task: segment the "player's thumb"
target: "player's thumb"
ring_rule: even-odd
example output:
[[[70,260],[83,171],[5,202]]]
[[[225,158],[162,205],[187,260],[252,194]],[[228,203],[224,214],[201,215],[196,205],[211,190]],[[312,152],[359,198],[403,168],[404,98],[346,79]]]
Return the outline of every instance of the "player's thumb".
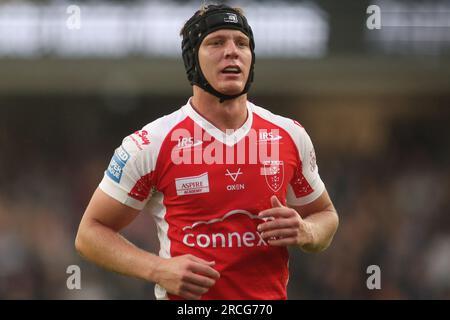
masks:
[[[276,195],[273,195],[271,198],[271,204],[273,208],[278,207],[283,207],[282,203],[279,200]]]

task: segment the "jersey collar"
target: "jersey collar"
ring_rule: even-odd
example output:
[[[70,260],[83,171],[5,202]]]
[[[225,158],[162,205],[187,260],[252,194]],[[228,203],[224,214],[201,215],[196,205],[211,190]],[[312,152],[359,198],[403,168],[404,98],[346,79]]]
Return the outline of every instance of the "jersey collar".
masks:
[[[253,117],[252,104],[248,101],[246,102],[248,114],[247,119],[243,125],[239,129],[235,130],[232,134],[228,134],[222,131],[216,127],[211,123],[203,117],[192,107],[190,98],[186,105],[182,108],[185,113],[198,125],[202,128],[210,135],[222,143],[230,147],[236,144],[243,138],[247,135],[250,130],[252,126],[253,121]]]

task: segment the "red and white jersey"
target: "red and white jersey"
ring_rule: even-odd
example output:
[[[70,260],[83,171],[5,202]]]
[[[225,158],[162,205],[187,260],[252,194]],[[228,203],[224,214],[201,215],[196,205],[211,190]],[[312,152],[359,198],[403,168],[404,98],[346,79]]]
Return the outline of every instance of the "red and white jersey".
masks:
[[[126,137],[116,150],[100,184],[100,188],[113,198],[128,206],[141,210],[147,205],[154,216],[157,225],[161,257],[168,258],[186,254],[191,254],[209,261],[216,261],[215,269],[222,275],[202,299],[287,299],[288,253],[287,248],[271,246],[257,233],[257,225],[265,221],[257,216],[259,212],[271,207],[270,199],[273,194],[285,205],[305,205],[317,199],[325,189],[319,175],[312,143],[305,130],[298,122],[274,114],[247,101],[248,117],[243,126],[234,132],[222,132],[200,115],[189,103],[171,114],[155,120],[140,130]],[[178,299],[179,297],[169,294],[160,285],[155,286],[156,299]]]

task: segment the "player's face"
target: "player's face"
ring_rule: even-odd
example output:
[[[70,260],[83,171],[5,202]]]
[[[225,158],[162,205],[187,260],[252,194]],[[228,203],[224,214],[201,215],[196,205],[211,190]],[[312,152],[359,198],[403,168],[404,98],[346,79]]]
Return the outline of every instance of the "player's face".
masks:
[[[239,94],[244,89],[249,73],[252,57],[249,38],[243,33],[237,30],[228,30],[224,29],[213,32],[204,38],[200,46],[198,55],[201,69],[205,77],[212,86],[218,91],[228,95]]]

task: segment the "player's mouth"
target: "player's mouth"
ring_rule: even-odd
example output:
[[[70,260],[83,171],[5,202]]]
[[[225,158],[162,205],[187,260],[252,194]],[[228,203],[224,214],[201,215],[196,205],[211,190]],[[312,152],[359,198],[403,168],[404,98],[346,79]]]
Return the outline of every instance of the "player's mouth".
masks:
[[[221,72],[222,74],[237,75],[242,73],[241,68],[239,66],[235,65],[230,65],[221,70]]]

